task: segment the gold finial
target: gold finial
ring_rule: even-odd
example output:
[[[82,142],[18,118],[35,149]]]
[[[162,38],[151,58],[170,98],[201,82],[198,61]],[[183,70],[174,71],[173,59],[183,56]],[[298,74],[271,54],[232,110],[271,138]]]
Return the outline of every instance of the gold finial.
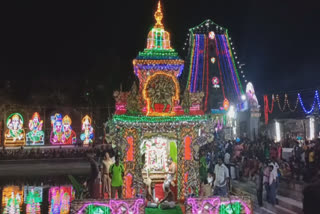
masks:
[[[160,0],[159,0],[158,5],[157,11],[156,11],[154,16],[156,20],[156,23],[155,28],[161,28],[163,29],[164,27],[162,23],[163,15],[161,7],[161,3]]]

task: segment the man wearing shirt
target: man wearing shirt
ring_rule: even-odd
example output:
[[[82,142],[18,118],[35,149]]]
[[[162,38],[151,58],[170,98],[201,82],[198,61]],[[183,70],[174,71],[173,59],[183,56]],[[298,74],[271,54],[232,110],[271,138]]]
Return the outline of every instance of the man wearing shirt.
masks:
[[[227,185],[229,178],[229,171],[227,167],[223,164],[222,159],[223,158],[218,158],[218,163],[215,167],[214,174],[215,178],[214,185],[214,195],[225,197],[227,196]]]
[[[269,184],[270,192],[269,190],[270,197],[269,195],[270,203],[273,205],[277,204],[276,203],[276,194],[277,172],[278,171],[274,170],[276,168],[272,165],[269,165],[269,168],[271,172],[270,173],[269,180]]]
[[[118,199],[121,199],[122,197],[123,175],[124,177],[124,167],[120,162],[119,157],[116,157],[116,160],[114,164],[110,166],[110,173],[109,173],[111,177],[111,197],[114,198],[115,198],[115,194],[117,191],[118,196]]]

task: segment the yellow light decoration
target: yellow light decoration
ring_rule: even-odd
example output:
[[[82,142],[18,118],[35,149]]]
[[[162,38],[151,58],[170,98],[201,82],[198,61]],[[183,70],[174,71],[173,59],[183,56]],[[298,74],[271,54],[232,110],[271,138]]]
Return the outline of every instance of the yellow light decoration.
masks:
[[[216,60],[215,57],[211,57],[211,63],[214,64]]]
[[[148,78],[145,84],[144,85],[143,93],[143,97],[147,102],[147,116],[174,116],[176,112],[172,111],[168,113],[164,112],[158,113],[160,112],[150,112],[150,99],[147,94],[147,88],[149,81],[159,75],[164,75],[171,78],[173,81],[175,85],[175,94],[172,98],[172,105],[174,105],[175,101],[178,101],[180,92],[179,84],[175,76],[171,74],[160,71],[158,71],[158,72],[148,77]],[[175,106],[172,106],[172,110],[173,108]]]
[[[184,64],[184,61],[180,59],[170,60],[171,59],[159,60],[153,60],[145,59],[147,60],[141,59],[143,60],[135,59],[134,58],[133,63],[134,66],[138,64],[166,64],[164,65],[168,64],[172,64],[176,65],[176,64],[180,65]]]
[[[209,38],[213,40],[215,38],[215,34],[212,30],[210,33],[209,31]]]
[[[154,16],[156,20],[156,23],[155,28],[159,28],[163,29],[164,27],[162,23],[163,15],[161,7],[161,3],[160,0],[159,0],[158,5],[158,7],[156,13],[155,12]]]
[[[225,111],[226,109],[226,112],[229,108],[230,104],[227,98],[225,98],[223,102],[223,107]]]

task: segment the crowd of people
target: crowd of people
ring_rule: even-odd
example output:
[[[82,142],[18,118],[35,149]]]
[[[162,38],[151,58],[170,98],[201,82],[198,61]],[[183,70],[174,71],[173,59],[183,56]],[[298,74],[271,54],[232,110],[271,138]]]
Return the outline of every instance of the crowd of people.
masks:
[[[219,141],[203,146],[200,152],[200,166],[201,196],[210,196],[214,195],[223,196],[227,196],[230,185],[229,180],[234,179],[244,181],[252,181],[256,183],[258,201],[260,206],[262,206],[263,200],[263,190],[266,190],[266,200],[273,205],[277,204],[276,196],[279,186],[280,179],[290,181],[296,180],[299,181],[310,182],[317,177],[318,167],[320,160],[320,143],[315,141],[303,143],[292,140],[288,140],[282,143],[276,143],[265,138],[261,138],[255,141],[245,139],[234,141]]]

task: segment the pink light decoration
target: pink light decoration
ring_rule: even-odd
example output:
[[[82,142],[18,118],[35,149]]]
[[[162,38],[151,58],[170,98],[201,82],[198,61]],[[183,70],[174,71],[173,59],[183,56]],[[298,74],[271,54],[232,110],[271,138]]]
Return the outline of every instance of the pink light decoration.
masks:
[[[110,200],[109,203],[98,203],[100,202],[88,203],[84,204],[81,208],[77,213],[78,214],[84,214],[87,207],[91,205],[97,206],[108,207],[109,207],[112,214],[114,214],[123,213],[121,209],[121,207],[125,208],[126,209],[126,213],[137,214],[141,213],[140,212],[140,208],[143,208],[144,210],[144,203],[143,199],[136,199],[133,206],[130,209],[130,205],[126,201],[120,200]]]
[[[209,37],[212,41],[215,37],[215,34],[212,30],[210,33],[209,31]]]
[[[221,201],[220,197],[215,197],[211,198],[204,198],[202,201],[201,198],[188,198],[187,200],[187,204],[192,206],[192,214],[206,213],[213,214],[219,214],[220,206],[222,205],[226,205],[226,206],[230,204],[237,203],[237,202],[241,204],[244,209],[245,212],[243,213],[247,214],[251,214],[251,211],[247,204],[243,201],[239,199],[232,200],[221,202]],[[208,208],[204,207],[209,205],[213,207],[210,209],[206,209]]]

